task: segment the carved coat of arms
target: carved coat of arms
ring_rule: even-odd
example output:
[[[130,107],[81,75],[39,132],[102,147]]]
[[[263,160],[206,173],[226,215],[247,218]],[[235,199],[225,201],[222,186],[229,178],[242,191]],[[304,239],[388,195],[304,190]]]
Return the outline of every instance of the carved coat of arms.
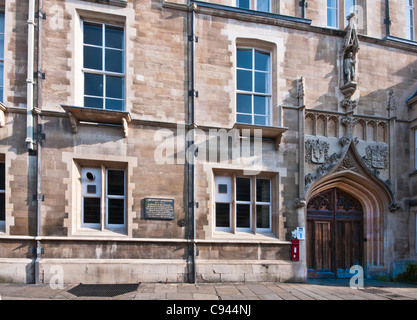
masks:
[[[379,145],[375,145],[371,146],[366,147],[366,157],[364,157],[364,160],[367,165],[372,168],[379,169],[387,169],[388,167],[388,148],[387,146]]]
[[[306,150],[306,160],[308,163],[321,164],[325,163],[328,161],[328,157],[329,143],[318,139],[316,140],[308,140],[305,142]]]

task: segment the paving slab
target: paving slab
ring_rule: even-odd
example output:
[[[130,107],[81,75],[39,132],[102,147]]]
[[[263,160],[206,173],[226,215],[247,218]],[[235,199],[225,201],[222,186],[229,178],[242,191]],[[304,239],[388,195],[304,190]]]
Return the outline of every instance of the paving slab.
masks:
[[[141,283],[136,291],[113,297],[79,297],[67,292],[77,284],[68,284],[60,288],[54,288],[46,284],[41,285],[4,283],[0,283],[0,300],[7,300],[199,300],[322,300],[417,300],[417,283],[383,282],[366,278],[364,288],[354,289],[349,286],[349,279],[323,280],[310,280],[305,283],[252,282],[218,283],[199,283],[195,284],[175,283]]]

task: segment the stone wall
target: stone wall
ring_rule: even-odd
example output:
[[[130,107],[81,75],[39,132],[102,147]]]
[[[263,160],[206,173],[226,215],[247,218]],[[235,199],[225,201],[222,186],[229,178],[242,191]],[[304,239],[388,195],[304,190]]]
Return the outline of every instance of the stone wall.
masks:
[[[187,263],[191,248],[195,244],[197,281],[304,281],[306,276],[305,246],[299,262],[290,261],[291,232],[297,227],[305,225],[305,210],[296,199],[306,201],[319,186],[304,181],[308,174],[322,178],[331,171],[330,162],[309,161],[307,140],[328,143],[328,156],[335,166],[340,164],[336,156],[346,151],[343,138],[347,137],[345,98],[339,88],[342,70],[341,49],[344,31],[325,29],[325,1],[310,2],[306,14],[312,25],[260,15],[244,15],[232,10],[198,6],[195,12],[195,88],[198,94],[194,99],[196,140],[199,150],[194,169],[194,203],[189,204],[185,144],[189,102],[187,67],[188,41],[186,7],[179,2],[147,1],[140,0],[128,1],[127,6],[98,3],[91,1],[59,1],[45,0],[42,5],[48,19],[39,21],[40,35],[39,67],[45,74],[45,79],[37,79],[39,116],[34,116],[42,131],[41,158],[41,238],[36,238],[36,177],[37,152],[25,149],[26,119],[26,66],[27,6],[23,2],[7,1],[6,7],[5,84],[5,125],[0,130],[0,159],[6,162],[6,223],[0,235],[1,277],[10,277],[16,281],[34,281],[33,271],[35,240],[39,240],[44,251],[40,264],[42,281],[49,282],[51,266],[62,266],[69,282],[189,281],[190,268]],[[416,259],[415,240],[415,203],[416,178],[412,152],[414,144],[415,106],[411,108],[404,102],[417,88],[415,45],[381,39],[385,36],[384,5],[381,1],[366,9],[366,20],[357,58],[357,89],[353,98],[357,100],[351,138],[356,138],[357,162],[369,181],[383,183],[367,191],[386,190],[386,199],[375,201],[382,210],[374,213],[367,225],[378,224],[386,230],[372,238],[380,242],[369,250],[368,265],[388,272],[392,261]],[[81,106],[83,101],[81,50],[81,23],[82,19],[106,21],[124,26],[126,43],[125,68],[126,111],[131,115],[127,127],[97,123],[78,123],[75,131],[70,116],[60,105]],[[236,48],[241,45],[268,48],[272,54],[272,124],[285,131],[281,140],[263,139],[261,153],[255,154],[255,139],[245,146],[240,138],[239,152],[252,150],[245,162],[236,163],[230,150],[223,162],[216,159],[220,149],[210,150],[210,130],[231,132],[235,124],[236,96]],[[255,169],[273,180],[272,228],[270,233],[218,233],[214,225],[214,175],[254,169],[249,162],[258,157],[263,161]],[[101,166],[126,170],[126,226],[122,230],[88,229],[81,225],[80,167]],[[144,200],[147,196],[174,199],[174,220],[152,220],[144,218]],[[299,15],[298,1],[274,1],[274,7],[280,14]],[[373,164],[367,153],[367,148],[381,146],[386,150],[383,166]],[[392,12],[392,35],[404,37],[398,22],[404,8],[398,6]],[[192,235],[192,222],[186,220],[191,206],[195,209],[195,239],[187,241]],[[349,172],[346,176],[362,183],[364,178]],[[389,211],[388,197],[400,207]],[[302,76],[304,88],[302,98],[297,88]],[[376,230],[369,227],[366,232],[373,234]],[[216,160],[209,158],[214,150]]]

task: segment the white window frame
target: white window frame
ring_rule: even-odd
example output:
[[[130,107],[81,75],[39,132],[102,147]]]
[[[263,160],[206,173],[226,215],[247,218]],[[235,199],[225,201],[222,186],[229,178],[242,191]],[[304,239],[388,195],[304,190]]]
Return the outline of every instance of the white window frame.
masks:
[[[252,198],[253,200],[253,190],[252,179],[249,177],[240,176],[236,176],[233,182],[234,182],[235,186],[234,191],[235,189],[234,195],[236,207],[235,206],[236,224],[236,231],[239,232],[248,232],[252,231],[253,205]],[[237,179],[239,179],[240,178],[249,180],[250,184],[250,200],[248,201],[238,200],[237,197]],[[237,217],[237,206],[240,204],[245,205],[249,205],[249,227],[238,227],[237,224],[238,224]]]
[[[417,252],[417,209],[416,207],[412,207],[410,211],[410,213],[414,213],[414,217],[415,231],[414,229],[415,233],[415,241],[414,245],[416,254]]]
[[[6,200],[5,198],[4,204],[4,208],[1,209],[4,210],[4,220],[0,220],[0,232],[5,232],[5,228],[6,214]],[[5,162],[0,162],[4,164],[4,185],[6,189],[6,169]],[[6,193],[5,189],[0,189],[0,194],[4,194],[4,198]]]
[[[257,232],[271,232],[272,228],[271,226],[272,222],[272,180],[268,178],[256,178],[256,184],[258,180],[268,180],[269,182],[269,202],[258,202],[255,197],[256,204],[255,202],[255,209],[257,205],[261,205],[265,206],[268,205],[269,207],[269,228],[258,228],[256,224],[256,228]],[[258,214],[257,211],[256,214]]]
[[[272,186],[272,179],[270,178],[260,176],[252,177],[237,175],[233,174],[227,175],[218,175],[214,174],[214,184],[215,188],[214,193],[214,230],[217,231],[232,233],[248,233],[253,232],[262,234],[272,232],[272,205],[273,201]],[[216,220],[217,219],[216,208],[217,203],[229,204],[229,227],[217,227]],[[257,228],[256,217],[253,216],[257,214],[256,209],[257,205],[269,205],[269,228]],[[250,183],[250,201],[237,200],[237,178],[242,178],[249,179]],[[257,180],[269,180],[269,202],[260,202],[256,201],[256,186]],[[249,227],[237,227],[237,205],[240,204],[249,205],[250,210],[249,223]],[[218,188],[219,184],[227,184],[228,188],[228,195],[223,195],[218,193]]]
[[[232,229],[232,219],[233,187],[232,189],[233,181],[233,176],[215,176],[215,190],[214,194],[215,198],[214,215],[214,225],[216,231],[221,231],[230,232]],[[216,204],[218,203],[225,204],[229,204],[229,227],[217,227],[217,219]],[[227,194],[221,194],[218,192],[220,184],[227,185]]]
[[[255,96],[265,97],[269,98],[269,104],[267,107],[267,111],[265,116],[266,120],[265,126],[270,126],[272,123],[272,84],[273,86],[272,77],[272,52],[267,50],[259,49],[257,47],[237,46],[236,53],[240,50],[252,50],[252,69],[248,69],[242,68],[237,66],[237,56],[236,59],[236,123],[237,121],[237,115],[239,114],[246,115],[250,114],[243,113],[238,112],[237,107],[237,98],[238,94],[247,95],[251,95],[251,104],[252,108],[251,113],[251,124],[255,124],[255,120],[254,99]],[[252,90],[250,91],[238,90],[237,86],[238,78],[238,70],[251,71],[252,77]],[[269,93],[259,93],[254,90],[255,84],[255,72],[260,72],[265,73],[269,75],[269,83],[268,85],[269,89]],[[269,55],[269,71],[265,72],[261,70],[255,70],[255,53],[256,51],[264,53]]]
[[[114,229],[125,228],[126,226],[126,171],[124,170],[108,168],[106,170],[105,192],[106,202],[106,228],[110,229]],[[124,194],[122,195],[109,195],[108,192],[108,175],[109,171],[122,171],[124,174],[124,178],[123,182],[124,186]],[[123,200],[123,224],[110,224],[108,220],[109,220],[109,215],[108,211],[109,207],[109,203],[108,203],[110,199],[116,199]]]
[[[89,228],[104,231],[104,229],[115,230],[125,229],[127,224],[126,223],[127,218],[126,209],[126,170],[109,168],[103,166],[99,167],[81,167],[81,228]],[[100,223],[84,223],[84,198],[96,198],[100,199]],[[124,195],[109,195],[107,190],[108,182],[108,171],[124,171]],[[111,199],[123,199],[123,224],[110,224],[108,221],[109,216],[108,207],[109,209],[108,200]],[[94,184],[100,189],[95,191],[97,192],[90,196],[85,193],[87,183],[83,184],[84,179],[83,175],[88,171],[96,172],[98,182]]]
[[[406,0],[406,27],[407,39],[410,40],[414,41],[415,39],[415,27],[414,8],[414,0]],[[411,6],[410,4],[411,2]]]
[[[126,28],[122,25],[104,23],[91,20],[87,19],[82,19],[81,29],[82,41],[82,48],[81,52],[82,56],[82,74],[83,88],[82,86],[83,94],[82,96],[83,100],[83,106],[85,97],[97,98],[99,96],[94,96],[86,95],[84,91],[84,85],[85,73],[92,74],[103,75],[103,96],[99,97],[103,99],[103,103],[102,108],[97,110],[114,110],[112,109],[106,109],[106,76],[110,76],[119,77],[124,79],[123,92],[123,99],[121,99],[110,97],[112,100],[123,101],[123,109],[119,111],[126,111],[126,44]],[[122,73],[106,71],[105,68],[105,49],[107,48],[105,44],[105,30],[106,26],[111,27],[123,28],[123,49],[111,48],[112,50],[123,51],[123,71]],[[92,69],[84,67],[84,46],[92,47],[101,48],[102,52],[102,70]],[[98,46],[84,43],[84,27],[85,23],[93,24],[97,25],[101,25],[102,31],[102,46]]]
[[[417,129],[414,129],[414,146],[415,150],[414,157],[414,169],[417,170]]]
[[[335,0],[336,2],[336,7],[329,7],[327,2],[326,6],[327,10],[327,14],[326,19],[327,19],[326,24],[328,28],[335,28],[335,29],[339,28],[339,6],[340,8],[339,0]],[[335,20],[336,25],[335,26],[329,25],[329,14],[334,14],[336,19]]]

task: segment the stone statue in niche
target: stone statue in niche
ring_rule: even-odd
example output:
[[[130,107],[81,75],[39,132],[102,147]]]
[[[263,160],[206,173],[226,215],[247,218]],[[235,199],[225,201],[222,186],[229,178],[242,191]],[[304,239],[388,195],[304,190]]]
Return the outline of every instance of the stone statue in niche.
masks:
[[[356,81],[355,80],[355,69],[356,61],[353,56],[353,54],[352,52],[348,52],[345,54],[344,63],[344,78],[345,84]]]
[[[346,34],[343,43],[341,55],[343,69],[340,71],[342,72],[340,89],[346,98],[350,98],[356,90],[356,74],[357,60],[356,56],[359,50],[359,43],[356,29],[355,16],[354,12],[347,17],[348,24],[345,30]]]

